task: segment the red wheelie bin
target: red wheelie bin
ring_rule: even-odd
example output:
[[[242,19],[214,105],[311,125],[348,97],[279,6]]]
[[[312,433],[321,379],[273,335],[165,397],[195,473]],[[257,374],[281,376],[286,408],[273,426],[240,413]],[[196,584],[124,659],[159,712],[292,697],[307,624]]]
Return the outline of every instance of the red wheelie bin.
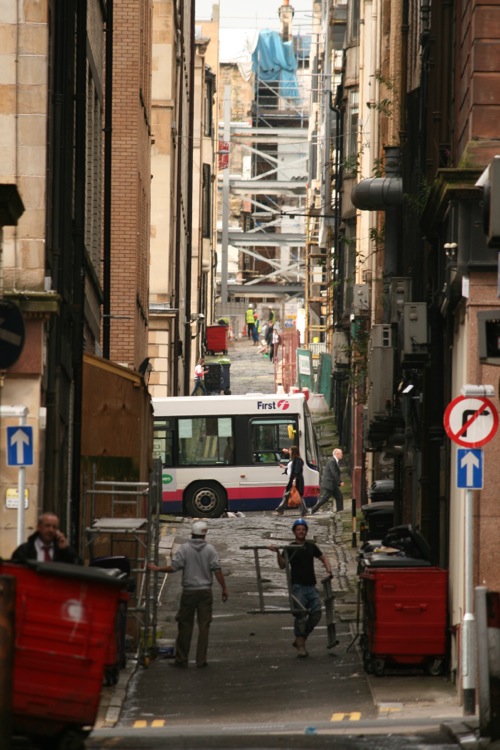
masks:
[[[85,737],[89,734],[97,716],[105,665],[111,641],[115,636],[115,625],[122,584],[117,572],[60,563],[32,563],[25,565],[10,563],[0,563],[0,575],[16,577],[14,669],[12,708],[13,736],[29,737],[41,747],[53,750],[79,750],[84,748]]]
[[[365,671],[381,676],[387,668],[420,668],[433,675],[441,674],[445,664],[447,653],[447,571],[432,565],[429,560],[430,551],[424,538],[409,526],[399,526],[390,530],[378,551],[369,552],[361,557],[359,570],[362,588],[363,612],[363,630],[361,641]],[[384,550],[400,550],[396,555]]]
[[[217,354],[217,353],[226,355],[228,350],[228,325],[209,325],[206,327],[205,342],[205,349],[208,354]]]

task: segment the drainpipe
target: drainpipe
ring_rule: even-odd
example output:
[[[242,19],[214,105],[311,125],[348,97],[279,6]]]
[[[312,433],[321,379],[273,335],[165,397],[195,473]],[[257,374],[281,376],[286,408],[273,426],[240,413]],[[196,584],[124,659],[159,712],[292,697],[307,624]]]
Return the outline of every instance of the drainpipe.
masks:
[[[178,102],[178,115],[177,122],[173,124],[176,129],[173,133],[173,144],[176,151],[175,156],[177,185],[176,190],[175,223],[175,239],[174,243],[175,251],[174,296],[172,307],[179,311],[174,318],[173,337],[171,344],[171,349],[173,365],[173,391],[171,395],[179,396],[179,359],[182,355],[181,351],[182,347],[180,335],[179,322],[181,307],[181,300],[179,295],[180,283],[181,251],[182,196],[182,135],[184,108],[183,104],[182,87],[183,78],[182,71],[182,60],[179,53],[182,48],[182,3],[176,2],[174,15],[177,22],[181,21],[175,28],[177,53],[176,60],[176,78]]]
[[[87,1],[83,0],[76,5],[77,34],[76,41],[76,91],[75,114],[75,143],[80,145],[75,151],[75,200],[74,243],[75,257],[73,271],[74,295],[73,302],[75,310],[73,321],[74,325],[73,352],[73,390],[70,408],[73,412],[70,439],[70,494],[69,515],[71,544],[75,549],[79,549],[80,529],[80,494],[82,426],[83,373],[85,282],[86,273],[84,251],[85,201],[85,176],[86,154],[85,140],[86,120],[86,50],[87,28]]]
[[[193,147],[188,149],[187,169],[188,173],[187,218],[188,223],[186,249],[187,260],[186,271],[186,289],[184,343],[184,394],[190,394],[191,344],[191,298],[193,235],[192,229],[193,223],[192,217],[193,199]],[[192,143],[194,118],[195,57],[196,53],[195,36],[195,1],[191,5],[190,30],[190,49],[189,92],[188,117],[188,130],[190,141]]]
[[[107,12],[105,33],[106,53],[105,96],[104,161],[104,196],[103,259],[103,359],[110,359],[111,299],[111,226],[112,178],[112,95],[113,63],[113,0],[108,0],[106,7]]]

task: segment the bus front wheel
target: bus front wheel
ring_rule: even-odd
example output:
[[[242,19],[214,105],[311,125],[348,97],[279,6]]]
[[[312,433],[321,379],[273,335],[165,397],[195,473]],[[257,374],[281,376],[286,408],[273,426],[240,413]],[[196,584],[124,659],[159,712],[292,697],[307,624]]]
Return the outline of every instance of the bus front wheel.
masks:
[[[186,496],[185,505],[187,513],[193,517],[199,517],[212,518],[219,517],[226,511],[226,500],[222,488],[215,483],[209,482],[199,482],[188,488]]]

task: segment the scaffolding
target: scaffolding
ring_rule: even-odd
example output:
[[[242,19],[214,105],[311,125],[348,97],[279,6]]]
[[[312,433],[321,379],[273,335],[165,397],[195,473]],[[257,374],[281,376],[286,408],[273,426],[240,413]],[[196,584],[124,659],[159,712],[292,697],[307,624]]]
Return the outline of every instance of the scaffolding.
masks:
[[[130,563],[129,592],[130,596],[127,608],[127,635],[140,663],[145,667],[149,662],[151,650],[156,644],[157,610],[157,584],[154,577],[147,567],[148,560],[156,558],[159,544],[159,514],[161,499],[161,465],[158,460],[155,465],[149,482],[99,481],[95,479],[95,466],[93,469],[91,487],[84,487],[83,502],[84,525],[82,547],[91,564],[110,558],[118,563],[125,558]]]

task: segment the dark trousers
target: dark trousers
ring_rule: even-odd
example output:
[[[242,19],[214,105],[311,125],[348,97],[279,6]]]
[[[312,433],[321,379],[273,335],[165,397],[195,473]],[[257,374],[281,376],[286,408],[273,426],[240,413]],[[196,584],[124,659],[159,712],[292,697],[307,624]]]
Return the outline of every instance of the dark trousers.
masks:
[[[212,589],[182,591],[179,608],[176,617],[178,625],[178,632],[176,642],[176,661],[187,664],[194,626],[194,620],[196,614],[198,629],[198,636],[196,654],[196,664],[201,665],[207,662],[207,655],[210,624],[212,620],[212,606],[213,598]]]
[[[317,503],[314,507],[315,511],[323,505],[329,502],[330,498],[333,496],[336,502],[336,508],[337,512],[343,511],[344,507],[343,495],[339,487],[332,489],[321,489],[320,495]]]

